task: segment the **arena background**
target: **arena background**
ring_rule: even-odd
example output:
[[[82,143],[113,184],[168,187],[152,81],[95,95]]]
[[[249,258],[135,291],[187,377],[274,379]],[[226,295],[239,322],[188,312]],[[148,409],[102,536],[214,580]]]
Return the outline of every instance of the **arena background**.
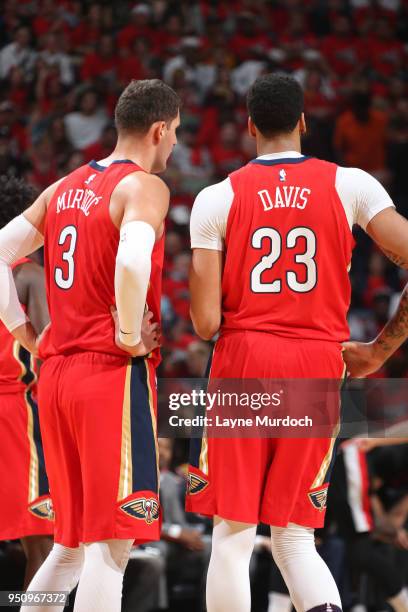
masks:
[[[171,205],[168,219],[162,305],[164,342],[160,377],[202,376],[211,346],[195,337],[189,317],[188,271],[190,259],[188,222],[193,199],[201,188],[220,179],[255,156],[254,141],[247,135],[245,93],[259,73],[276,71],[293,74],[304,87],[308,132],[303,143],[304,153],[364,169],[379,179],[391,194],[399,211],[408,217],[407,161],[408,157],[408,4],[407,0],[243,0],[211,1],[93,2],[62,0],[5,0],[0,15],[0,173],[22,176],[40,190],[84,163],[107,156],[115,145],[113,110],[120,91],[131,79],[162,78],[177,91],[183,102],[179,141],[164,177],[171,190]],[[180,524],[184,532],[177,538],[165,533],[159,546],[134,553],[126,578],[124,609],[137,612],[159,609],[199,610],[211,529],[205,520],[182,513],[186,445],[179,440],[175,445],[162,441],[163,482],[170,481],[167,525]],[[408,273],[391,265],[362,232],[358,230],[351,274],[353,294],[349,320],[353,339],[371,340],[392,312]],[[408,469],[407,445],[371,451],[372,491],[376,512],[377,551],[393,561],[407,579],[407,538],[402,534],[407,515]],[[346,609],[361,604],[372,610],[385,610],[384,594],[369,571],[357,571],[348,555],[346,538],[340,537],[334,520],[319,539],[339,568],[337,576]],[[283,590],[275,573],[262,529],[251,569],[254,611],[268,610],[268,592]],[[0,588],[20,588],[23,560],[18,543],[2,543],[0,550]],[[376,376],[396,378],[408,375],[408,346],[403,346]],[[278,611],[276,599],[271,598],[269,611]]]

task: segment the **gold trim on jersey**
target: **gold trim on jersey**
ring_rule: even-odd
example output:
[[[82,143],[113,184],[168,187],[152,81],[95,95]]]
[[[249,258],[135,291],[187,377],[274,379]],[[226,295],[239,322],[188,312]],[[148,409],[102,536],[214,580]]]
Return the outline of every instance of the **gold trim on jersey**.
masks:
[[[13,356],[20,366],[21,370],[21,374],[18,378],[19,381],[23,381],[22,380],[27,373],[27,369],[25,365],[21,360],[20,357],[19,352],[21,348],[21,344],[16,340],[14,340],[13,345]]]
[[[333,430],[330,444],[329,449],[323,460],[315,479],[312,484],[310,488],[314,489],[320,486],[324,483],[326,475],[331,463],[335,441],[339,433],[341,424],[340,418]],[[346,365],[343,360],[344,365],[341,379],[343,385],[343,381],[346,373]],[[340,401],[340,411],[341,409],[341,399]]]
[[[160,484],[159,454],[157,432],[157,423],[155,414],[154,410],[154,406],[153,395],[150,380],[150,371],[146,359],[144,359],[144,363],[146,371],[146,376],[148,391],[149,406],[150,410],[153,431],[154,435],[155,451],[156,459],[157,481],[157,492],[159,492]]]
[[[32,408],[28,400],[28,391],[26,391],[24,395],[27,411],[27,435],[29,443],[29,453],[30,457],[29,466],[29,472],[28,476],[29,480],[28,485],[28,503],[31,503],[39,497],[39,462],[37,450],[34,438],[34,421]]]
[[[208,440],[205,431],[203,431],[203,433],[201,445],[201,450],[199,460],[199,468],[204,474],[208,475]]]
[[[132,492],[132,483],[133,479],[132,470],[132,452],[131,429],[131,384],[132,364],[131,360],[126,369],[125,385],[123,405],[122,418],[121,454],[120,476],[119,480],[118,501],[127,498]]]

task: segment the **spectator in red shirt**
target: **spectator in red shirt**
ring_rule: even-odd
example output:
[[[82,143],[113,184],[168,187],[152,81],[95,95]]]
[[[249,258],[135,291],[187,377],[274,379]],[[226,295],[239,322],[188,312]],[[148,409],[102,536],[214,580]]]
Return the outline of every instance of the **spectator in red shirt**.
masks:
[[[395,39],[395,34],[388,20],[382,19],[376,23],[375,33],[367,40],[367,49],[371,64],[379,77],[389,77],[395,74],[403,67],[404,55],[404,47],[401,41]]]
[[[103,34],[97,44],[96,50],[89,53],[85,56],[81,71],[81,80],[94,84],[98,81],[102,81],[107,83],[116,81],[119,62],[116,50],[113,36],[109,34]]]
[[[151,42],[154,37],[154,31],[151,25],[152,10],[148,3],[143,3],[135,6],[131,11],[131,22],[118,32],[117,43],[120,48],[133,46],[135,39],[139,37],[143,37],[148,38]]]
[[[243,12],[238,14],[237,19],[237,28],[236,32],[229,42],[229,45],[234,54],[241,60],[247,58],[248,54],[250,50],[256,50],[260,53],[263,52],[265,53],[271,46],[269,39],[257,26],[255,16],[248,12]]]
[[[98,3],[93,3],[89,5],[87,14],[73,30],[70,35],[70,41],[72,48],[79,52],[86,53],[91,52],[92,50],[99,40],[103,32],[102,19],[102,6]]]
[[[211,149],[212,158],[216,168],[216,177],[223,178],[228,174],[243,165],[246,161],[240,147],[240,134],[237,126],[235,122],[226,122],[220,128],[218,140]]]
[[[362,59],[362,54],[359,42],[352,33],[351,25],[349,19],[345,16],[340,15],[333,20],[333,33],[324,38],[320,48],[322,52],[335,72],[339,75],[344,76],[355,68]]]

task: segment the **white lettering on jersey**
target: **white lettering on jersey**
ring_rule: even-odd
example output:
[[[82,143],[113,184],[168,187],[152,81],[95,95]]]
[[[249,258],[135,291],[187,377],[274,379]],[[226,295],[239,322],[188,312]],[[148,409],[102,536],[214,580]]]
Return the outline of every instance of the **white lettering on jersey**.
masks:
[[[90,189],[76,189],[73,198],[72,195],[75,190],[71,189],[67,192],[63,192],[57,199],[57,203],[56,210],[57,214],[64,210],[77,208],[83,212],[85,216],[89,216],[90,208],[97,205],[102,198],[102,196],[98,196]]]
[[[306,207],[311,191],[309,188],[302,188],[298,186],[286,186],[277,186],[275,192],[275,197],[273,201],[268,189],[264,189],[258,192],[258,194],[262,203],[264,211],[269,211],[275,208],[295,208],[302,210]]]

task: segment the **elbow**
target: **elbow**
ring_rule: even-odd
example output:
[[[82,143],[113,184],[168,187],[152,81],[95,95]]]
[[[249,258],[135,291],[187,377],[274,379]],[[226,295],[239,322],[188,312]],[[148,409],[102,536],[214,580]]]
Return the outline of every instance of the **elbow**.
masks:
[[[203,340],[210,341],[215,335],[219,331],[221,320],[221,316],[205,317],[195,317],[191,311],[191,317],[196,334]]]

